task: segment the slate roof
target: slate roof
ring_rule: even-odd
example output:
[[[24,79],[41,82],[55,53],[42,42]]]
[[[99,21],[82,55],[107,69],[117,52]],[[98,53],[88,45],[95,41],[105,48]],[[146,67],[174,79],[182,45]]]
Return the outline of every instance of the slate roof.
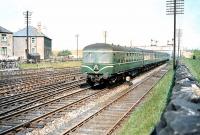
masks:
[[[28,31],[29,29],[29,36],[38,37],[46,37],[50,39],[50,38],[46,36],[46,35],[41,32],[39,32],[39,30],[32,26],[29,26]],[[22,29],[16,32],[15,32],[13,36],[16,37],[26,37],[27,28],[26,27]]]
[[[0,33],[5,33],[12,34],[12,32],[0,26]]]

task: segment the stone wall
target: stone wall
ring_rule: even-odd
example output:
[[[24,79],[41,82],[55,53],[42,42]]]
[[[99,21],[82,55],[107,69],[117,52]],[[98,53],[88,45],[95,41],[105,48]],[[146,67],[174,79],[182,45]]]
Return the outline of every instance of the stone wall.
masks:
[[[164,113],[163,113],[160,121],[157,125],[152,133],[152,135],[200,135],[200,87],[196,80],[191,74],[185,65],[179,65],[177,68],[175,75],[175,86],[173,87],[172,94],[170,98],[170,101],[167,106]]]

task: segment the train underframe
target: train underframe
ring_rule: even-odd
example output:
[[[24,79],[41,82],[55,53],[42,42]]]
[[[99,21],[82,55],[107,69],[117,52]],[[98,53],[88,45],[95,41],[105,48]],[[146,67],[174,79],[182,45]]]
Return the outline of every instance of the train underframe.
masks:
[[[120,81],[130,81],[130,79],[134,77],[140,73],[147,71],[160,65],[164,63],[169,60],[163,60],[165,61],[161,61],[156,63],[149,64],[142,67],[140,67],[134,68],[130,70],[128,70],[124,72],[113,74],[109,77],[102,76],[104,75],[102,74],[88,74],[87,77],[87,83],[91,86],[95,86],[93,85],[97,84],[112,85],[113,84]]]

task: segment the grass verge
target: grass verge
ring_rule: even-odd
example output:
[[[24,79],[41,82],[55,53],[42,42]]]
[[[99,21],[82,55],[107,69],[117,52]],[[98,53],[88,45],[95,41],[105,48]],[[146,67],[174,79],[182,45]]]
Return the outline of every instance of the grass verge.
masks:
[[[23,69],[28,69],[32,68],[30,69],[37,68],[49,68],[47,67],[57,68],[72,67],[79,66],[81,65],[81,61],[70,61],[66,62],[57,62],[53,63],[49,62],[43,62],[35,64],[25,64],[27,63],[20,64],[20,68]]]
[[[139,105],[131,115],[129,120],[124,125],[119,133],[119,135],[146,135],[151,133],[154,127],[160,119],[160,117],[166,105],[172,84],[173,80],[174,73],[172,69],[170,69],[167,73],[150,92],[146,97],[141,105]]]
[[[200,82],[200,69],[199,71],[200,65],[200,60],[196,60],[184,58],[183,60],[182,60],[184,64],[188,67],[193,76]]]

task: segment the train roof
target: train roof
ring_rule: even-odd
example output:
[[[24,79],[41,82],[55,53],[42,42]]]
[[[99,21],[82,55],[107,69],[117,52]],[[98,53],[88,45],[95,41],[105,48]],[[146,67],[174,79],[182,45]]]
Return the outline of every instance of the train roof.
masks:
[[[110,51],[134,51],[132,50],[142,51],[142,49],[138,48],[125,47],[123,46],[110,44],[100,43],[95,43],[97,44],[92,44],[87,46],[82,50],[84,51],[95,50]]]
[[[101,51],[118,51],[133,52],[133,51],[140,52],[158,52],[156,51],[143,49],[134,47],[128,47],[117,45],[110,44],[100,43],[95,43],[97,44],[92,44],[85,47],[84,47],[83,51],[92,51],[96,50]],[[160,53],[162,53],[161,51]]]

